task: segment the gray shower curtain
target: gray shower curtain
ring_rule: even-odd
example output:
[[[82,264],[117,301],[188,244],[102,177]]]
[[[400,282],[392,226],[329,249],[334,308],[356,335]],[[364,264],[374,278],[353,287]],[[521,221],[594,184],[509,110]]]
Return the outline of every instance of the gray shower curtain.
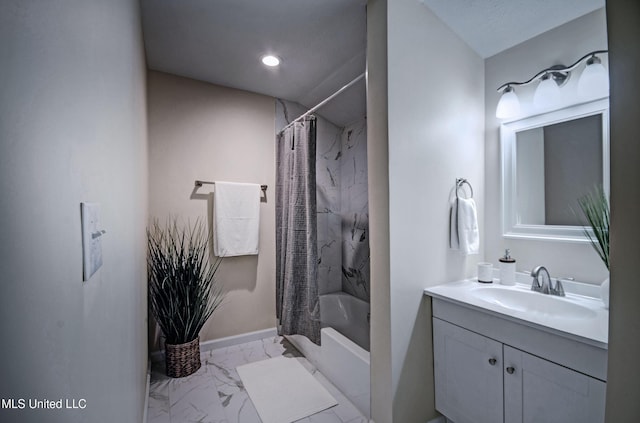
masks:
[[[277,135],[276,227],[276,312],[278,320],[278,334],[283,335],[299,334],[305,336],[315,343],[320,345],[320,313],[317,283],[318,254],[317,249],[316,180],[315,160],[316,152],[316,117],[309,117],[300,122],[296,122]]]

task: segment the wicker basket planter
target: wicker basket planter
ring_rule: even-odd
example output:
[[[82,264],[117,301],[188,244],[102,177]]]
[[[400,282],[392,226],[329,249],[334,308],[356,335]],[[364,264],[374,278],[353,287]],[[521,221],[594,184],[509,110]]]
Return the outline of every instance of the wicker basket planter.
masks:
[[[175,378],[179,378],[188,376],[196,372],[201,366],[199,343],[199,337],[190,342],[182,344],[165,344],[165,355],[167,376]]]

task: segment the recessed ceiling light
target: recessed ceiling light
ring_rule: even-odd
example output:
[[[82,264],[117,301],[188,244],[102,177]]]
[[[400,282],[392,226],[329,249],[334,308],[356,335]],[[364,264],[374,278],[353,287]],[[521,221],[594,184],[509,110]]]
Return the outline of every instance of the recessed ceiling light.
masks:
[[[275,67],[279,65],[281,60],[277,57],[272,55],[266,55],[261,58],[262,63],[267,66],[271,67]]]

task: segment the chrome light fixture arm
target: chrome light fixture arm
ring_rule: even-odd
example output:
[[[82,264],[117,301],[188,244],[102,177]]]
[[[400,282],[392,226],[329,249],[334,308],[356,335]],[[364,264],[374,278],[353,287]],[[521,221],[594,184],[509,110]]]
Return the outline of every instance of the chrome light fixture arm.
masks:
[[[556,82],[560,85],[566,81],[571,71],[578,67],[585,59],[589,58],[588,60],[589,64],[599,61],[600,59],[595,55],[608,53],[608,50],[597,50],[586,54],[583,56],[570,66],[559,65],[555,65],[542,70],[526,81],[519,82],[515,81],[508,82],[498,87],[497,91],[501,91],[507,88],[515,86],[521,86],[529,84],[547,75],[551,75]]]

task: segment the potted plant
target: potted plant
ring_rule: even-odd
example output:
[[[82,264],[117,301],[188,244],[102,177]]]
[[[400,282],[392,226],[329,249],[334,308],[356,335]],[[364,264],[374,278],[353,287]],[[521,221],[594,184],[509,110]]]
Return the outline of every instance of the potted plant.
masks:
[[[180,226],[175,218],[162,225],[155,219],[147,230],[148,248],[148,271],[149,305],[153,315],[161,329],[165,338],[165,355],[167,375],[171,377],[182,377],[190,375],[200,368],[199,332],[209,318],[222,302],[224,295],[220,285],[214,278],[222,259],[211,260],[208,249],[209,239],[205,225],[198,219],[194,225]]]
[[[597,187],[594,191],[585,195],[578,200],[580,207],[590,226],[591,232],[585,226],[583,231],[609,271],[609,230],[610,216],[609,203],[602,187]],[[609,277],[602,284],[601,292],[602,298],[606,308],[609,308]]]

